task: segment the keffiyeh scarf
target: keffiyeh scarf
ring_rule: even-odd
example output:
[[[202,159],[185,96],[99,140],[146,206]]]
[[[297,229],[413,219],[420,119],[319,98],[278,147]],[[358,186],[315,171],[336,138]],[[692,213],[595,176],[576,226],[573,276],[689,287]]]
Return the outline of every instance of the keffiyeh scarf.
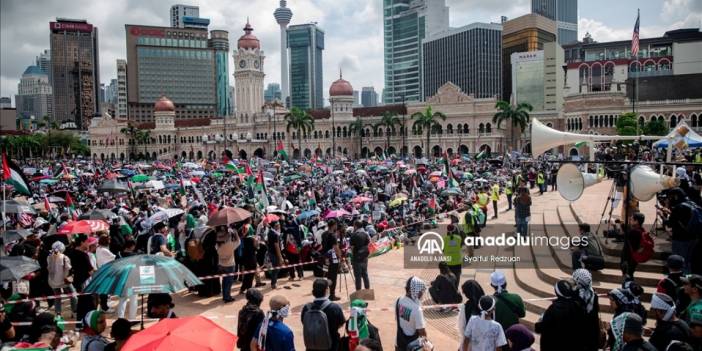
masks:
[[[591,284],[592,284],[592,277],[589,271],[581,268],[574,271],[572,276],[577,286],[578,292],[579,297],[585,302],[587,312],[590,313],[594,306],[595,294]]]
[[[410,296],[415,302],[420,303],[419,299],[426,289],[426,285],[424,281],[417,277],[412,277],[410,284]]]

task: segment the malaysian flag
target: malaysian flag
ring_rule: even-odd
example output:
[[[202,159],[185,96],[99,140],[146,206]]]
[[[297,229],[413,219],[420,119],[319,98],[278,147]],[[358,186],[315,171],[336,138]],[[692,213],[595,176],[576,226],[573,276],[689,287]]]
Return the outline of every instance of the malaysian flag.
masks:
[[[640,17],[640,13],[638,9],[637,12],[637,17],[634,28],[632,39],[632,44],[631,51],[633,58],[637,58],[639,50],[639,31]]]

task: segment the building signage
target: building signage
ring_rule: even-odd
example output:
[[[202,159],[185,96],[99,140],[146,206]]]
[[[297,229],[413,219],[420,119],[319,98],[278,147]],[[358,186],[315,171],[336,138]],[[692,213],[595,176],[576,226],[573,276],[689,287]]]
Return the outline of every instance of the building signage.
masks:
[[[93,26],[92,24],[77,22],[50,22],[50,29],[54,31],[71,31],[84,32],[88,32],[88,33],[93,31]]]
[[[130,33],[134,36],[141,36],[160,37],[164,37],[165,33],[163,29],[152,28],[138,27],[131,27],[130,29]]]

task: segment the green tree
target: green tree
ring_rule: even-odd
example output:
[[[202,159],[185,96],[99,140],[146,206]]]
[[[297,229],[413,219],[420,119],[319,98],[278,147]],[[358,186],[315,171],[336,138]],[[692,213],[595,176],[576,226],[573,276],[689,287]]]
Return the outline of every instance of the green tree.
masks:
[[[292,129],[297,131],[298,144],[299,156],[301,159],[303,156],[301,144],[303,133],[307,134],[314,130],[314,119],[305,111],[297,107],[293,107],[288,114],[285,115],[285,119],[287,124],[286,129],[289,134]]]
[[[356,133],[359,139],[358,157],[361,158],[362,154],[363,140],[364,132],[365,134],[364,129],[369,124],[365,124],[361,118],[357,117],[355,121],[349,124],[349,129],[351,133]]]
[[[138,130],[135,137],[138,144],[139,143],[140,143],[144,145],[144,155],[147,160],[148,158],[148,153],[147,146],[151,138],[151,131],[149,130]]]
[[[434,112],[431,106],[427,106],[427,108],[422,112],[416,112],[410,116],[414,120],[413,124],[413,128],[421,128],[426,130],[426,154],[430,154],[430,137],[432,129],[436,127],[441,127],[439,120],[446,121],[446,115],[438,111]]]
[[[621,114],[617,120],[616,126],[616,130],[618,135],[626,136],[630,136],[639,135],[640,133],[638,123],[635,113],[629,112]]]
[[[513,148],[517,144],[515,136],[514,129],[519,129],[517,136],[520,136],[527,126],[529,122],[530,118],[529,112],[533,110],[533,106],[526,102],[518,103],[517,106],[512,106],[509,102],[500,100],[496,103],[495,107],[498,111],[493,117],[492,121],[496,124],[497,129],[500,129],[502,122],[511,124],[510,135],[510,142]]]
[[[376,131],[385,129],[386,133],[386,139],[385,150],[387,151],[390,145],[390,140],[391,132],[394,132],[396,126],[400,126],[401,122],[396,113],[388,111],[385,111],[380,121],[373,125],[374,130]]]
[[[653,119],[645,124],[643,128],[644,135],[658,136],[662,136],[666,135],[669,131],[667,124],[663,120]]]

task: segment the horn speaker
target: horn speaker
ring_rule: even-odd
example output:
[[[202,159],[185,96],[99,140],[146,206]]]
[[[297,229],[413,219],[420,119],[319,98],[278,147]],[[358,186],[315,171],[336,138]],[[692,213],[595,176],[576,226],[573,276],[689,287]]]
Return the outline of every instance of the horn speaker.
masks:
[[[645,202],[651,200],[658,192],[678,186],[680,182],[676,178],[656,173],[651,167],[644,165],[639,165],[632,170],[630,176],[630,187],[633,196],[640,201]]]
[[[584,173],[579,170],[575,164],[567,163],[560,167],[556,178],[558,190],[561,196],[568,201],[575,201],[581,197],[585,188],[600,182],[602,178],[597,176],[596,174]]]

